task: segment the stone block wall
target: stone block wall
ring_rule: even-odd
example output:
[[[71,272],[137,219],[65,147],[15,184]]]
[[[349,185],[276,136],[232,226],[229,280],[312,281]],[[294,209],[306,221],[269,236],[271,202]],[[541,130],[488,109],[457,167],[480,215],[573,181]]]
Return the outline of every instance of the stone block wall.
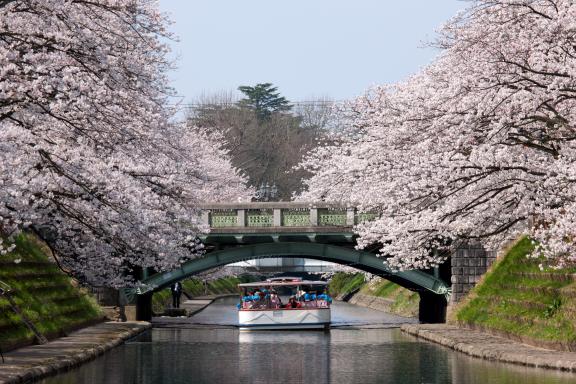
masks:
[[[451,274],[452,294],[451,299],[452,303],[458,303],[472,289],[492,264],[496,258],[496,251],[485,250],[479,243],[469,243],[458,248],[455,253],[451,256]]]

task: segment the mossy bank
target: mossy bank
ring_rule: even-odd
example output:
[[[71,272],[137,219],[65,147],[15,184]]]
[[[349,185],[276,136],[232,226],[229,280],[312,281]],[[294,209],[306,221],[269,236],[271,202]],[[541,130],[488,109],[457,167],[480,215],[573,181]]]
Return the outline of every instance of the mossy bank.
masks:
[[[493,265],[491,269],[471,292],[467,298],[455,307],[450,320],[464,326],[488,331],[539,346],[572,351],[576,350],[576,277],[574,269],[555,270],[551,269],[541,269],[542,259],[526,257],[533,251],[533,243],[527,238],[522,238],[517,242]]]
[[[336,273],[330,281],[329,288],[330,294],[334,297],[348,300],[352,303],[386,311],[393,314],[408,317],[416,317],[418,314],[419,298],[418,294],[389,281],[378,277],[366,282],[364,274],[360,273]]]
[[[53,263],[48,249],[38,240],[30,234],[21,234],[15,239],[16,245],[14,251],[0,256],[0,280],[19,310],[28,318],[41,334],[50,339],[63,335],[72,330],[103,320],[104,316],[100,308],[84,289],[79,287]],[[15,312],[6,296],[0,295],[0,348],[5,351],[17,347],[34,343],[35,335],[23,321],[21,316]]]

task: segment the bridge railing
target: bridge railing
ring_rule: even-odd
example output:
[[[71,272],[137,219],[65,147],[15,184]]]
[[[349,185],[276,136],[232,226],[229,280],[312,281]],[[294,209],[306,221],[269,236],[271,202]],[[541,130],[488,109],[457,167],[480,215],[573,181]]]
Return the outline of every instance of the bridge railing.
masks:
[[[222,204],[203,204],[202,211],[203,222],[212,228],[251,227],[320,227],[324,226],[339,227],[350,227],[363,221],[372,220],[377,217],[377,213],[367,212],[360,212],[354,207],[342,205],[325,203],[266,202],[256,203]]]

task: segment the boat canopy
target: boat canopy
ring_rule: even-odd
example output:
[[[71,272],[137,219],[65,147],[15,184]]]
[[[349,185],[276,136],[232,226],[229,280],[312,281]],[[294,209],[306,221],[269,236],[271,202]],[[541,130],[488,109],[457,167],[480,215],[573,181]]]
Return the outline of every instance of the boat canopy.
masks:
[[[237,285],[240,287],[254,287],[254,288],[263,286],[267,287],[278,286],[301,286],[318,285],[325,286],[329,283],[325,281],[312,281],[304,280],[288,281],[282,280],[284,281],[263,281],[259,282],[243,283]]]
[[[279,277],[275,277],[266,279],[267,282],[284,281],[302,281],[303,279],[299,277],[283,276]]]

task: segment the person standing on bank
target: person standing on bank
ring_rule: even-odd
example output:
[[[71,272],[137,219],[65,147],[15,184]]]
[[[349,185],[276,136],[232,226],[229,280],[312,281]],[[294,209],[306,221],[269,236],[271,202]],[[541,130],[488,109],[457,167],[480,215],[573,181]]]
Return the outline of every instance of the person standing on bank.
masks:
[[[182,292],[182,285],[179,281],[171,285],[172,300],[173,304],[173,308],[179,308],[180,306],[180,299]]]

